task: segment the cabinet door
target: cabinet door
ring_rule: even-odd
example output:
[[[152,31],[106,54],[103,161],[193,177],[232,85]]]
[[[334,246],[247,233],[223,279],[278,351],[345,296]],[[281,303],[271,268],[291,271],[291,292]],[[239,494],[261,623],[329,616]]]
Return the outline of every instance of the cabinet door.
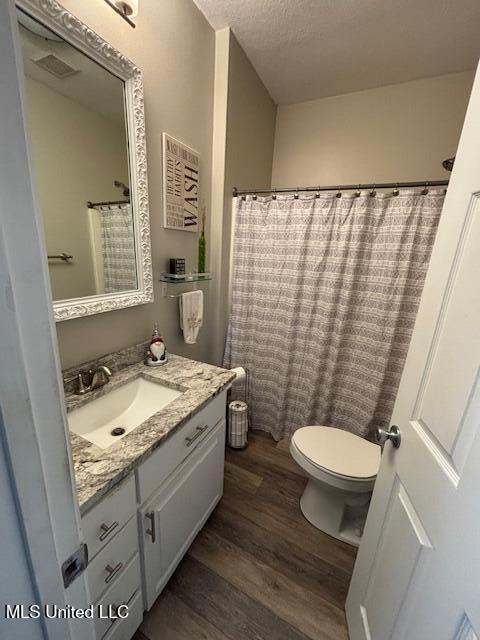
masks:
[[[225,441],[225,422],[222,421],[188,459],[177,470],[151,502],[140,512],[145,582],[145,601],[147,609],[151,607],[193,540],[223,494],[224,445]]]

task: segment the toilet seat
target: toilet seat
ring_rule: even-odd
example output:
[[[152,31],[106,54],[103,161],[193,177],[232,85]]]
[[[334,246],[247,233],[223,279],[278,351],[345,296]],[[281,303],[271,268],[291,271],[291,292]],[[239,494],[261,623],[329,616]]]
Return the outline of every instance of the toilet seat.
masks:
[[[297,430],[293,435],[291,443],[299,454],[303,456],[307,462],[319,471],[351,482],[368,483],[376,478],[380,464],[381,450],[379,446],[349,432],[336,428],[324,426],[307,426]]]

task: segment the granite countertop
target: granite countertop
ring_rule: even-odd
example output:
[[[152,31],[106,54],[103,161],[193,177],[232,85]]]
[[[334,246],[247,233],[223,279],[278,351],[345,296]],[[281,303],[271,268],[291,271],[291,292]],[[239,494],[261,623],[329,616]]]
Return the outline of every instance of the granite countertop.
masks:
[[[111,489],[152,453],[170,435],[203,407],[209,400],[217,395],[228,386],[235,377],[233,372],[211,365],[170,354],[168,363],[159,368],[149,367],[141,363],[124,368],[113,376],[107,385],[83,396],[71,394],[66,395],[67,412],[79,407],[140,376],[160,382],[172,388],[182,391],[182,395],[171,402],[116,443],[106,449],[102,449],[74,433],[70,432],[78,500],[81,513],[85,513]]]

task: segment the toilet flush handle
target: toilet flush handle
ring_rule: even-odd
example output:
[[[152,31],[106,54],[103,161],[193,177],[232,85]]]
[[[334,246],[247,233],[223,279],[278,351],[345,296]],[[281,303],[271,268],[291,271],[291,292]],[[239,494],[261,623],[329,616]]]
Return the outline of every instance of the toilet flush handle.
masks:
[[[396,425],[392,425],[388,431],[384,429],[380,428],[376,428],[376,442],[380,445],[384,445],[387,440],[391,441],[394,448],[399,449],[401,442],[401,434],[399,429]]]

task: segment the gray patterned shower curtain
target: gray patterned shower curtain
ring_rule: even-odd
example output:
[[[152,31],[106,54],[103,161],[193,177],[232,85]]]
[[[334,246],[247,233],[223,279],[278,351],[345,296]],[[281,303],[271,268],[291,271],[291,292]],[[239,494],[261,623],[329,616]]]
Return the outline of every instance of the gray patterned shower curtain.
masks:
[[[224,361],[225,367],[245,366],[250,372],[250,406],[253,428],[269,431],[276,440],[291,434],[300,427],[313,424],[335,426],[371,439],[374,428],[388,426],[413,327],[444,198],[443,191],[432,191],[426,195],[403,190],[399,195],[378,193],[375,198],[365,193],[356,198],[354,194],[315,196],[237,199],[232,281],[232,302]]]
[[[120,204],[118,205],[109,205],[98,207],[100,214],[103,263],[104,291],[108,293],[127,291],[137,288],[135,245],[131,204]]]

